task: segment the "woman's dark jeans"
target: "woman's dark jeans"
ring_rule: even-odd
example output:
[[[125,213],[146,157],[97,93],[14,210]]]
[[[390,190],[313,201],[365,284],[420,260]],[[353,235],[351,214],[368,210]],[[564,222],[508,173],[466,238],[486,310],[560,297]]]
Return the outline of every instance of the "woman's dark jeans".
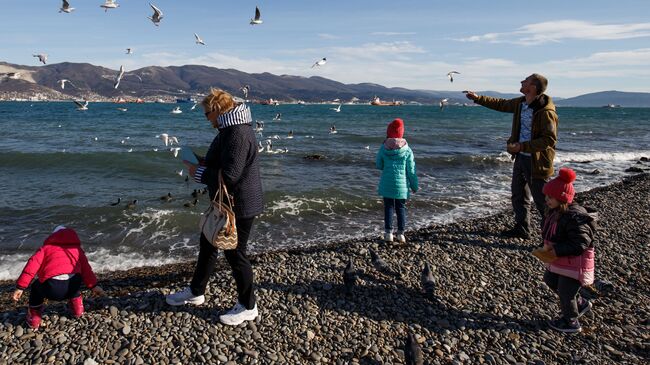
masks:
[[[238,301],[248,309],[252,309],[255,305],[256,299],[254,293],[254,276],[251,264],[246,254],[247,243],[255,217],[250,218],[236,218],[236,223],[238,238],[238,245],[236,249],[232,250],[225,250],[224,254],[232,270],[233,276],[236,282],[238,295]],[[219,251],[201,233],[200,244],[200,250],[195,270],[190,286],[191,291],[195,295],[204,295],[210,275],[212,274],[219,256]]]

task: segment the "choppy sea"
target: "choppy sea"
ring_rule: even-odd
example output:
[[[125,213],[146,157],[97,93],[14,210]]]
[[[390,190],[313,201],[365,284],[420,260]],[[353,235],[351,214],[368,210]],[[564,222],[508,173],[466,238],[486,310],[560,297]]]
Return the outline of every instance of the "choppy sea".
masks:
[[[175,105],[90,103],[88,111],[77,111],[73,103],[0,102],[0,279],[15,279],[27,260],[56,225],[63,224],[77,229],[94,270],[103,271],[174,262],[194,258],[197,251],[199,218],[209,199],[207,195],[200,196],[198,205],[189,209],[183,204],[192,201],[191,192],[204,186],[185,180],[187,174],[179,158],[157,136],[163,133],[177,137],[180,144],[203,154],[216,134],[199,108],[190,111],[190,104],[180,104],[183,114],[170,114]],[[513,116],[479,107],[450,106],[441,111],[437,106],[374,107],[365,105],[343,105],[340,112],[333,111],[334,105],[252,105],[253,118],[265,124],[258,137],[261,142],[272,140],[272,151],[261,153],[261,167],[267,210],[257,219],[249,247],[256,252],[288,247],[298,247],[379,234],[383,231],[383,207],[376,190],[380,172],[374,168],[375,155],[385,136],[386,124],[398,116],[406,122],[406,137],[415,155],[421,190],[408,201],[408,228],[486,215],[509,207],[511,162],[504,149]],[[558,108],[560,120],[556,164],[577,170],[576,190],[580,191],[618,181],[641,156],[650,157],[650,109]],[[136,210],[124,209],[127,202],[137,199]],[[170,192],[174,200],[164,202],[159,199]],[[304,157],[317,154],[326,157],[317,161]],[[330,134],[330,126],[336,125],[337,134]],[[272,120],[280,112],[282,120]]]

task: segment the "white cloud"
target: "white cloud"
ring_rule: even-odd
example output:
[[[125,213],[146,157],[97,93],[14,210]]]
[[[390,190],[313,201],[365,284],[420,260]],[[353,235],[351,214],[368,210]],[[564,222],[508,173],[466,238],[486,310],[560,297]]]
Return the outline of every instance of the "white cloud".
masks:
[[[332,34],[326,33],[319,33],[318,36],[319,38],[329,40],[333,40],[340,39],[340,37]]]
[[[373,36],[395,36],[410,35],[414,35],[417,33],[413,32],[373,32],[369,34]]]
[[[565,40],[616,40],[647,37],[650,37],[650,23],[612,24],[597,24],[589,22],[577,20],[558,20],[525,25],[511,32],[493,33],[488,33],[481,35],[474,35],[469,37],[456,39],[456,40],[466,42],[511,43],[526,45],[534,45],[551,42],[559,42]]]
[[[357,47],[332,47],[331,52],[338,55],[351,58],[355,58],[377,59],[377,61],[381,61],[383,57],[399,57],[408,54],[422,54],[427,52],[423,48],[415,45],[408,41],[397,41],[395,42],[367,43]]]

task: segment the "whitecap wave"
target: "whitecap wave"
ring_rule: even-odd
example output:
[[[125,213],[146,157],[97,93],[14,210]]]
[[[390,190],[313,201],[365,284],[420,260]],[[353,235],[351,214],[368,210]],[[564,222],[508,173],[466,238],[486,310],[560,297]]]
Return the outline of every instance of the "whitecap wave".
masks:
[[[555,161],[557,163],[583,163],[595,161],[615,162],[634,161],[638,160],[642,157],[650,157],[650,150],[644,150],[646,151],[626,152],[607,152],[603,151],[581,152],[558,152]]]

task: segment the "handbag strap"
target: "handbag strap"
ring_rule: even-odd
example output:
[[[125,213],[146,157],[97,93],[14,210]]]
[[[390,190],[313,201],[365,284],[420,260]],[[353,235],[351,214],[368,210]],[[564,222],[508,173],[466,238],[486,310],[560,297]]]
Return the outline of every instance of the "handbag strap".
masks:
[[[227,207],[228,206],[232,210],[234,204],[232,200],[233,200],[232,196],[228,192],[227,187],[223,179],[222,171],[219,169],[218,176],[218,188],[212,201],[215,202],[221,207],[224,202],[223,198],[225,193]]]

